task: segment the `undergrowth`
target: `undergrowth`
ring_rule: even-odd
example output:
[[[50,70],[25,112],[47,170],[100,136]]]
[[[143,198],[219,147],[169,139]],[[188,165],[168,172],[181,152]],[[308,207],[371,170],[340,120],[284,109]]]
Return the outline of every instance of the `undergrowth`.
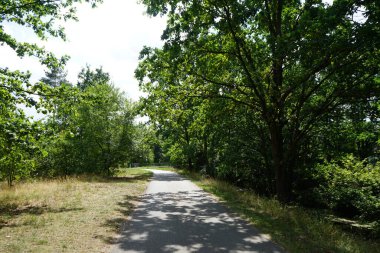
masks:
[[[371,253],[379,252],[380,244],[379,240],[370,240],[343,230],[338,226],[328,220],[323,212],[306,209],[299,206],[292,206],[284,205],[272,198],[268,198],[257,195],[250,191],[241,189],[230,184],[230,183],[209,178],[205,178],[196,173],[190,173],[186,171],[180,171],[180,173],[188,177],[205,190],[217,196],[226,205],[234,211],[247,219],[264,233],[270,234],[272,239],[284,247],[288,252],[297,253],[320,253],[324,252],[351,253]]]

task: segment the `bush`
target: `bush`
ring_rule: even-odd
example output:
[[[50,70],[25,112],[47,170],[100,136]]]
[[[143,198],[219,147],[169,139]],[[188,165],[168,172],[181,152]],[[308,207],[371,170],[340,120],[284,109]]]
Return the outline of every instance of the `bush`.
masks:
[[[375,221],[380,220],[380,162],[375,165],[367,164],[366,161],[360,161],[350,155],[341,160],[317,165],[314,169],[309,172],[317,186],[312,189],[308,193],[309,197],[312,197],[314,201],[321,205],[327,206],[341,216],[352,218],[359,218],[368,221]]]

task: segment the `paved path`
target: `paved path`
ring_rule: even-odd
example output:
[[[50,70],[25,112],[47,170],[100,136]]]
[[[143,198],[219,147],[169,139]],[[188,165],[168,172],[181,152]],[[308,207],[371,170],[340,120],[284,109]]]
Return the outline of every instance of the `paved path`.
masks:
[[[203,253],[221,252],[248,253],[258,252],[273,253],[281,253],[286,252],[271,242],[267,236],[262,234],[246,222],[229,214],[226,208],[218,203],[214,198],[191,182],[172,172],[153,170],[154,176],[134,213],[122,233],[119,243],[113,248],[112,253],[159,253],[163,252],[184,253],[198,252]]]

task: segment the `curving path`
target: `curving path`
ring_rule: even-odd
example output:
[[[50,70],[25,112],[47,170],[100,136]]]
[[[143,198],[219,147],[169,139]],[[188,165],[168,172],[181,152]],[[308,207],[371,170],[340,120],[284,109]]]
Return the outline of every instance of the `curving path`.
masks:
[[[194,184],[175,173],[166,171],[152,170],[154,174],[153,178],[129,221],[125,227],[118,244],[113,248],[112,253],[159,253],[163,252],[184,253],[196,252],[205,253],[218,252],[251,253],[255,252],[276,253],[282,253],[286,251],[270,241],[268,236],[264,235],[245,221],[230,214],[226,208],[220,204],[209,194],[202,190]]]

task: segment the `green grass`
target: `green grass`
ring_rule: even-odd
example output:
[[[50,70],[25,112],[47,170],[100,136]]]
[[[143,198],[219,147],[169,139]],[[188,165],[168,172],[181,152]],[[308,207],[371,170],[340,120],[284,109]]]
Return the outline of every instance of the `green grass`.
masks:
[[[326,253],[330,252],[345,253],[371,253],[379,252],[380,248],[380,244],[379,240],[367,240],[361,236],[346,232],[336,225],[326,219],[325,215],[319,212],[305,209],[298,206],[285,206],[274,199],[261,197],[251,192],[240,189],[226,182],[213,179],[202,178],[199,174],[180,171],[180,173],[188,177],[206,191],[211,193],[219,197],[220,201],[237,213],[244,217],[264,233],[270,234],[273,240],[284,247],[288,252],[295,253]]]
[[[119,170],[116,177],[108,179],[92,176],[71,177],[66,180],[44,180],[17,184],[14,188],[10,189],[2,185],[0,189],[0,252],[5,253],[28,252],[110,252],[111,247],[115,242],[122,223],[126,221],[138,198],[144,191],[152,173],[145,170],[132,168]]]
[[[143,169],[149,169],[160,170],[167,171],[176,172],[181,171],[177,169],[170,166],[146,166],[144,167],[140,167]]]

